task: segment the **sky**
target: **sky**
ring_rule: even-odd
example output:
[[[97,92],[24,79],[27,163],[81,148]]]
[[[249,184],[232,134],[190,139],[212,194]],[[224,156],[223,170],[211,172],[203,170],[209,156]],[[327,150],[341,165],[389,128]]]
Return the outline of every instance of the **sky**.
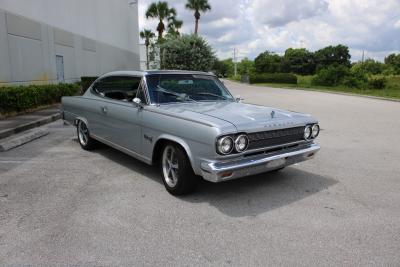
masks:
[[[212,46],[218,58],[223,59],[233,57],[233,49],[237,49],[238,61],[245,57],[253,59],[260,53],[267,50],[281,54],[289,47],[298,48],[304,48],[314,51],[329,45],[343,44],[349,46],[352,61],[360,60],[364,51],[365,58],[371,58],[382,61],[387,54],[400,52],[400,0],[241,0],[209,0],[212,10],[201,15],[199,26],[199,34],[207,39],[208,43]],[[193,12],[185,9],[185,0],[168,0],[169,5],[177,10],[177,17],[184,21],[181,33],[194,33],[194,19]],[[145,12],[150,3],[157,0],[139,0],[139,23],[140,31],[144,28],[155,30],[158,22],[152,19],[145,19]]]

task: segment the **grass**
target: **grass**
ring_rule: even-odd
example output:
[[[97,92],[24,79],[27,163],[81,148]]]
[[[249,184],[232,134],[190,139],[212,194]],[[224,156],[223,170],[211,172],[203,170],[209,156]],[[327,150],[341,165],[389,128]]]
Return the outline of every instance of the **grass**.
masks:
[[[332,87],[328,86],[316,86],[311,84],[312,76],[300,76],[299,74],[297,84],[290,84],[268,83],[258,83],[253,85],[273,87],[276,88],[301,89],[305,90],[316,91],[333,92],[346,93],[362,95],[370,96],[387,98],[396,99],[400,99],[400,75],[387,77],[388,81],[385,89],[365,89],[351,88],[343,86],[336,86]]]

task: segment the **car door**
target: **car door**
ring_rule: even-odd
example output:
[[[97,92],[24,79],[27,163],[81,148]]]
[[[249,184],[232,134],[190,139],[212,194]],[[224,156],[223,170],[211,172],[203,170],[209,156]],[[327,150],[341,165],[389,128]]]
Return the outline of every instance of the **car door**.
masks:
[[[100,108],[103,119],[103,124],[100,126],[105,140],[124,148],[137,153],[141,153],[141,108],[136,104],[132,102],[133,99],[136,95],[141,82],[141,77],[127,76],[112,76],[102,82],[102,95],[104,99]]]

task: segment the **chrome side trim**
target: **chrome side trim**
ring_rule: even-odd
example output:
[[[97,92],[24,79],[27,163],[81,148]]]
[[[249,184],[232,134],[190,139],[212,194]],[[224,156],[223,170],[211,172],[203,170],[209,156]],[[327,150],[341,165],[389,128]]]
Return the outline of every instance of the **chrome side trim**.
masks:
[[[152,160],[149,158],[143,156],[133,151],[121,146],[109,141],[97,136],[93,134],[90,134],[90,138],[91,137],[96,140],[122,152],[133,157],[146,163],[150,165],[152,164]]]

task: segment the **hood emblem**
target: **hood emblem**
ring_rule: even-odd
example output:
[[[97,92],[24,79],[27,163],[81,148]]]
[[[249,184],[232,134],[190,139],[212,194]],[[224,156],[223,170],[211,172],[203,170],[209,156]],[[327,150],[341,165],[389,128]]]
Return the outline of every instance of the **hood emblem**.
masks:
[[[274,109],[273,112],[272,110],[270,114],[271,118],[274,118],[275,114],[275,113]]]

